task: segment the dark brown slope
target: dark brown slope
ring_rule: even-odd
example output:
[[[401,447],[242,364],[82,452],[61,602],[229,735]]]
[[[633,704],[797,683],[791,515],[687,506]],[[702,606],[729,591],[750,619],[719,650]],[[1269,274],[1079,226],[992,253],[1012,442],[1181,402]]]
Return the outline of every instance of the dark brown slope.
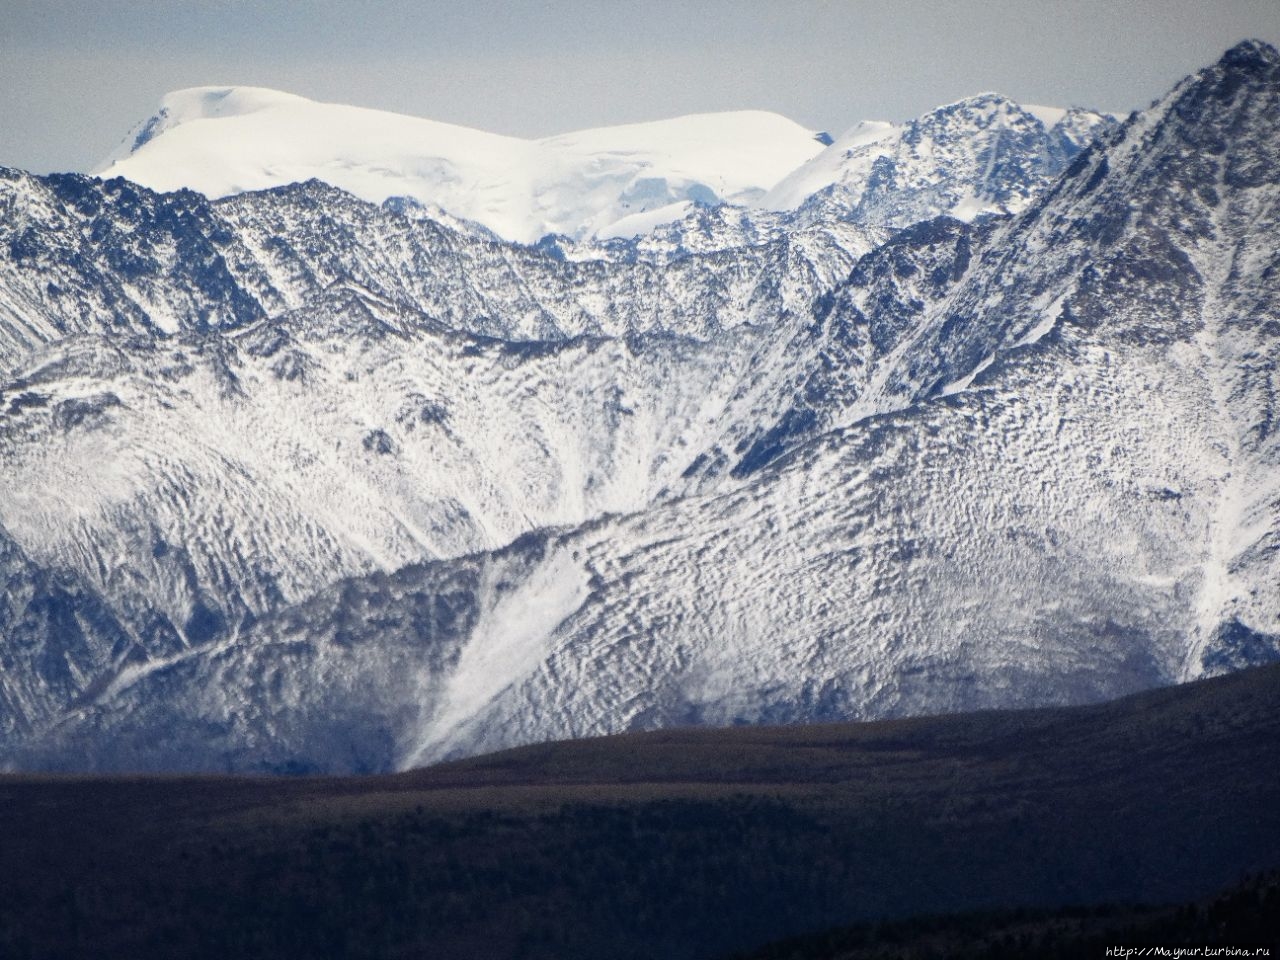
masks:
[[[109,778],[8,777],[0,781],[0,957],[191,957],[707,957],[838,924],[949,911],[1130,901],[1173,902],[1205,896],[1236,881],[1243,871],[1280,867],[1280,667],[1267,667],[1093,707],[964,715],[869,724],[660,732],[525,748],[393,777],[337,779]]]
[[[1178,904],[1159,905],[1122,903],[1058,908],[975,912],[854,925],[789,939],[725,960],[988,960],[1075,960],[1115,956],[1106,952],[1118,946],[1134,949],[1133,957],[1141,947],[1230,947],[1241,952],[1200,953],[1201,956],[1274,956],[1280,953],[1280,870],[1251,874],[1214,896]],[[1262,946],[1270,953],[1251,952]]]

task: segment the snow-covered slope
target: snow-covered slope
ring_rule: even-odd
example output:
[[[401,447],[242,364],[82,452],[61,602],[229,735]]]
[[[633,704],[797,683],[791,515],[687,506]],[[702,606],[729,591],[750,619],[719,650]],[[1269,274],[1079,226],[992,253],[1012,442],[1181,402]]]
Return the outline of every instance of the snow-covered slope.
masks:
[[[9,176],[7,202],[23,216],[8,234],[0,291],[14,322],[0,401],[0,558],[13,600],[0,614],[6,668],[2,756],[26,766],[364,770],[400,766],[520,742],[666,724],[803,720],[1086,700],[1280,656],[1280,461],[1277,416],[1280,53],[1245,43],[1072,161],[1016,218],[924,221],[885,237],[833,220],[802,226],[729,209],[699,210],[639,241],[519,247],[435,224],[414,204],[369,205],[317,183],[209,202],[190,194],[161,197],[118,182]],[[168,334],[147,312],[172,284],[177,299]],[[98,268],[91,237],[112,237],[122,267]]]
[[[538,140],[526,140],[392,113],[314,101],[281,92],[252,87],[202,87],[167,94],[155,115],[140,125],[97,171],[104,178],[121,176],[161,192],[189,188],[215,198],[318,178],[375,204],[394,196],[407,196],[484,225],[507,240],[532,242],[547,234],[619,236],[638,233],[655,223],[678,219],[692,203],[742,203],[756,198],[822,148],[815,134],[778,115],[756,110],[694,116],[584,131]]]
[[[562,240],[544,249],[513,246],[439,225],[413,204],[374,206],[319,183],[209,202],[192,193],[158,196],[124,182],[9,175],[3,185],[14,217],[0,228],[13,255],[0,261],[0,304],[23,323],[0,328],[0,459],[0,523],[11,520],[38,563],[73,573],[101,595],[132,637],[107,664],[81,672],[76,697],[127,665],[198,648],[347,576],[502,546],[529,530],[641,509],[682,478],[701,450],[734,426],[740,382],[775,326],[809,314],[813,300],[846,274],[877,238],[845,223],[793,233],[749,234],[727,211],[701,211],[645,241],[581,248]],[[18,725],[33,724],[73,698],[51,681],[49,697],[13,703]],[[46,664],[88,658],[77,637],[49,634]],[[95,251],[104,245],[122,269],[105,268]]]
[[[883,122],[861,122],[773,187],[759,202],[764,208],[783,211],[801,208],[806,217],[840,215],[868,224],[903,226],[929,217],[947,215],[968,221],[981,214],[1020,212],[1060,174],[1070,160],[1102,132],[1115,126],[1115,119],[1091,111],[1019,105],[997,94],[989,93],[967,98],[900,125]]]

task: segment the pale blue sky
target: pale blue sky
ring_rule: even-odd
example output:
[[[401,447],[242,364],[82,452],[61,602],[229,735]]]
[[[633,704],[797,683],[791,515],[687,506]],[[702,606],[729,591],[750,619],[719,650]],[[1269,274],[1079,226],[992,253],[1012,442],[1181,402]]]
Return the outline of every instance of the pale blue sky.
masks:
[[[275,87],[311,97],[404,112],[516,135],[546,135],[584,127],[724,109],[766,108],[836,134],[863,118],[902,119],[974,92],[994,89],[1024,102],[1124,111],[1142,106],[1246,36],[1280,44],[1280,0],[734,0],[473,0],[469,2],[316,0],[0,0],[0,164],[36,170],[86,169],[105,156],[168,90],[194,85],[235,83]]]

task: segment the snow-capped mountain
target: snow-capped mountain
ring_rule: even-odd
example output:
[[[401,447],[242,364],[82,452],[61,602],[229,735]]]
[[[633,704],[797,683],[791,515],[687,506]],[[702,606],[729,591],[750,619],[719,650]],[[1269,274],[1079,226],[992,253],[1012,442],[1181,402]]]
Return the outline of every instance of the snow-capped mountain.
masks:
[[[1246,42],[1079,155],[1015,217],[924,220],[891,234],[813,213],[812,221],[705,208],[639,240],[514,246],[400,200],[377,206],[316,182],[209,201],[191,192],[160,196],[125,182],[4,174],[0,223],[0,561],[7,585],[0,621],[0,756],[21,767],[382,770],[520,742],[669,724],[795,721],[1092,699],[1280,657],[1280,485],[1275,426],[1280,53]]]
[[[815,134],[774,113],[751,111],[686,116],[670,120],[588,130],[537,140],[527,140],[386,112],[319,102],[272,90],[247,87],[206,87],[177,91],[164,97],[157,113],[139,125],[97,171],[104,178],[120,176],[158,191],[192,189],[214,198],[317,179],[374,203],[402,195],[483,225],[509,241],[532,242],[547,234],[581,236],[632,236],[685,215],[693,204],[744,203],[760,196],[786,174],[823,149]]]
[[[806,218],[840,216],[866,224],[901,227],[941,214],[968,221],[981,214],[1017,213],[1026,208],[1090,142],[1117,125],[1113,117],[1086,110],[1019,105],[996,93],[985,93],[944,106],[903,124],[863,121],[780,181],[759,202],[764,208],[782,211],[801,209]]]
[[[315,179],[372,203],[403,196],[419,202],[437,219],[457,218],[483,226],[501,238],[529,244],[552,234],[583,238],[635,237],[685,217],[699,206],[746,205],[767,223],[766,211],[792,213],[806,224],[834,217],[868,226],[898,227],[943,214],[968,220],[980,214],[1020,212],[1094,138],[1115,125],[1114,118],[1085,110],[1018,105],[994,93],[970,97],[903,124],[862,122],[834,143],[776,114],[758,111],[698,115],[527,140],[385,112],[317,102],[283,92],[249,87],[203,87],[167,94],[156,114],[139,124],[97,171],[104,179],[119,176],[161,192],[191,189],[216,199]]]

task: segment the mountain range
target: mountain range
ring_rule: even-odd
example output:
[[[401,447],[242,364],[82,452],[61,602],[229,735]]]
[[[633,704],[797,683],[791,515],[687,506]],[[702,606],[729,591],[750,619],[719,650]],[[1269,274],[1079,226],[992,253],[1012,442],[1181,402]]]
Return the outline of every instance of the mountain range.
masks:
[[[1020,106],[994,93],[971,97],[904,124],[861,123],[834,144],[827,133],[810,131],[778,115],[760,111],[694,115],[663,121],[589,130],[533,141],[378,111],[324,103],[262,88],[208,87],[173,92],[95,171],[104,178],[119,176],[156,190],[192,189],[212,198],[318,179],[374,203],[405,196],[427,205],[436,217],[456,217],[483,225],[508,241],[532,243],[549,234],[603,238],[636,236],[680,219],[697,206],[735,205],[786,212],[808,202],[855,214],[858,222],[900,226],[944,212],[967,219],[984,212],[1020,211],[1113,118],[1085,110]]]
[[[1249,40],[1124,122],[1097,113],[1028,108],[985,94],[900,125],[862,125],[825,147],[811,132],[762,113],[693,118],[505,146],[454,128],[237,87],[172,94],[97,177],[0,171],[0,756],[12,768],[380,772],[527,742],[675,725],[798,722],[1091,701],[1280,658],[1280,483],[1276,420],[1280,53]]]

